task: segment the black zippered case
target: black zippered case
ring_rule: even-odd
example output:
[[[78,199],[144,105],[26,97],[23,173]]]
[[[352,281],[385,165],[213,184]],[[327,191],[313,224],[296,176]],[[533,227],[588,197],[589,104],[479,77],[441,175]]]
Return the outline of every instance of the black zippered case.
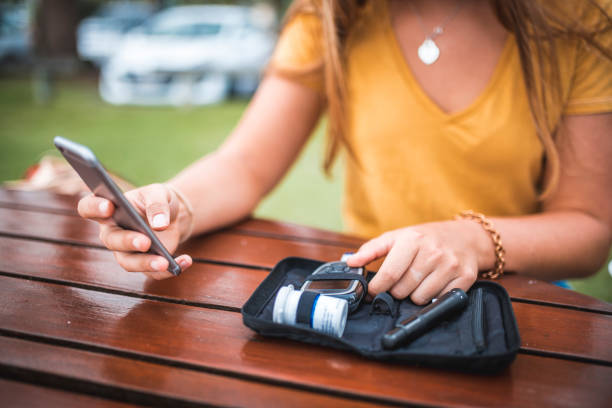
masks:
[[[422,308],[408,299],[396,300],[387,295],[379,295],[372,303],[362,302],[358,308],[348,316],[346,327],[341,338],[321,333],[304,324],[288,325],[273,322],[272,312],[276,295],[281,287],[291,284],[299,288],[307,277],[323,262],[303,258],[289,257],[279,262],[242,307],[244,325],[265,336],[281,337],[314,344],[352,351],[373,359],[482,372],[498,371],[513,362],[520,345],[520,337],[509,296],[502,286],[490,281],[477,281],[467,293],[469,298],[468,307],[444,321],[409,344],[393,350],[385,350],[381,344],[381,337],[394,327],[397,321],[407,318]]]

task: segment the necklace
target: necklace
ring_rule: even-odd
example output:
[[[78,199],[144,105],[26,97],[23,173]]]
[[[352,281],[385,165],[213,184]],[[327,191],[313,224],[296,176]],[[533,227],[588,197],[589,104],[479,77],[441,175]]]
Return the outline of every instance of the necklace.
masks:
[[[442,23],[434,27],[430,34],[424,25],[424,24],[421,16],[417,9],[411,1],[409,3],[417,17],[421,29],[426,37],[425,39],[419,48],[417,53],[419,58],[424,64],[429,65],[433,64],[439,58],[440,50],[434,40],[435,38],[444,33],[444,27],[455,18],[460,10],[463,3],[462,1],[458,0],[457,5],[452,13],[448,15]]]

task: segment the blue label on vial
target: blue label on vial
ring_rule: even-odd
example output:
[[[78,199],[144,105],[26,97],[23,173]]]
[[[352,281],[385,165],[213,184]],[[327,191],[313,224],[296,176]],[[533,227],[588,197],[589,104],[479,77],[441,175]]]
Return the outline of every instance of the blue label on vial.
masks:
[[[310,327],[313,328],[314,317],[314,313],[316,308],[317,302],[319,298],[320,294],[318,294],[315,298],[312,306],[310,318]]]

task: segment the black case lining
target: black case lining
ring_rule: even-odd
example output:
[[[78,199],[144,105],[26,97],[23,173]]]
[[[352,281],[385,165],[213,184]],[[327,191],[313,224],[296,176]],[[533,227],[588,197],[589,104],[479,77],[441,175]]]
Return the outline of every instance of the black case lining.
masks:
[[[373,311],[373,304],[364,302],[349,316],[343,336],[339,338],[318,332],[303,324],[295,326],[273,323],[272,310],[277,290],[292,283],[299,290],[306,277],[324,262],[302,258],[290,257],[280,261],[255,291],[242,308],[244,324],[262,335],[288,338],[309,343],[349,350],[370,358],[400,362],[408,362],[474,371],[489,371],[501,369],[513,361],[520,345],[520,338],[510,300],[504,288],[496,283],[488,281],[477,281],[468,292],[469,305],[462,311],[407,345],[394,350],[383,350],[381,343],[382,336],[394,326],[395,322],[410,316],[424,306],[417,306],[408,299],[394,301],[396,316],[391,313],[381,314],[379,310]]]

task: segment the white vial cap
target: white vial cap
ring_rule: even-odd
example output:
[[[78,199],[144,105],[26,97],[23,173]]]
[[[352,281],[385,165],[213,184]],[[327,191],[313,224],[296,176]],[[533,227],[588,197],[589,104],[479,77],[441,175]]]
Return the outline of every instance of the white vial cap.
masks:
[[[273,322],[275,323],[284,324],[284,315],[287,299],[290,293],[294,291],[294,285],[289,285],[280,288],[277,294],[274,305],[273,310]]]

